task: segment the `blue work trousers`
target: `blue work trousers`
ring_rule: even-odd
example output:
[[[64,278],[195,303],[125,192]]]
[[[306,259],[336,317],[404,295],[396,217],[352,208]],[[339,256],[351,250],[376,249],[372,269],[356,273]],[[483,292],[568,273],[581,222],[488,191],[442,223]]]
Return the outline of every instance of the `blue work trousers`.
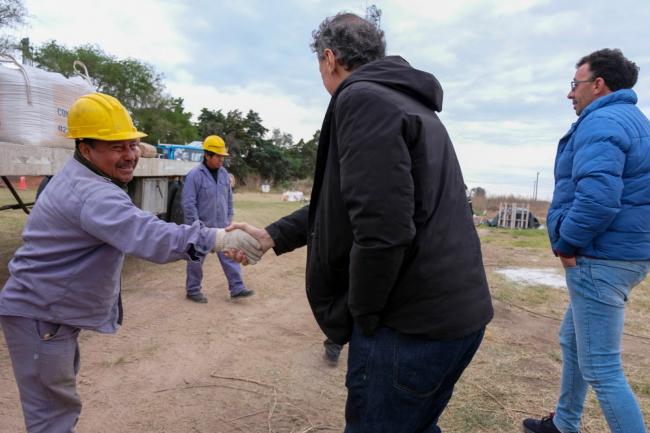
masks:
[[[626,303],[631,290],[645,278],[650,268],[650,261],[632,261],[600,260],[577,255],[577,266],[565,268],[566,278],[570,300],[559,334],[563,357],[561,392],[553,422],[561,432],[579,432],[585,399],[590,384],[594,390],[611,432],[618,433],[646,433],[641,411],[633,392],[628,384],[622,368],[621,355],[621,344],[624,328]]]
[[[240,264],[233,260],[228,258],[221,252],[217,252],[219,260],[228,282],[230,294],[232,296],[236,295],[245,289],[242,278],[241,268]],[[186,290],[188,295],[195,295],[201,293],[202,285],[201,285],[203,274],[203,263],[206,257],[205,255],[201,255],[198,261],[187,261],[187,267]]]
[[[17,316],[0,316],[0,323],[2,327],[19,391],[27,433],[72,433],[80,415],[82,406],[80,397],[76,391],[76,376],[80,367],[80,354],[77,340],[80,329],[65,325],[60,325]]]
[[[436,423],[451,398],[455,384],[471,361],[483,338],[485,328],[459,339],[447,340],[426,340],[405,335],[383,326],[378,326],[375,336],[363,336],[355,326],[349,345],[347,382],[348,394],[345,412],[346,424],[345,433],[435,433],[442,432]]]

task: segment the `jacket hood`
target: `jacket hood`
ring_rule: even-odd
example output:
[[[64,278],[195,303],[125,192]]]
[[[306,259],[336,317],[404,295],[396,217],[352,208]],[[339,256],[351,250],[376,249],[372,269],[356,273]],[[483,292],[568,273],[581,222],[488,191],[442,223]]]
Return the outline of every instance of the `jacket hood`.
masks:
[[[411,96],[429,108],[437,112],[442,111],[443,91],[437,79],[431,74],[414,68],[400,56],[388,56],[381,59],[362,65],[346,78],[336,89],[335,96],[351,84],[362,81],[374,82]]]

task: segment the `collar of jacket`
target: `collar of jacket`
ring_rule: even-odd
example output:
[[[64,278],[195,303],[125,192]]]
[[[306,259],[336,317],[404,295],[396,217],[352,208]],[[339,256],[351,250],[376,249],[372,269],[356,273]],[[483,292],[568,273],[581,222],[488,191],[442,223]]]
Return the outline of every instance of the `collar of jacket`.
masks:
[[[207,161],[205,157],[204,158],[202,162],[202,163],[207,169],[211,174],[213,174],[219,171],[220,168],[215,169],[211,169],[207,164]]]
[[[80,150],[76,146],[74,154],[74,159],[80,163],[94,173],[109,180],[114,184],[120,188],[125,192],[128,192],[127,184],[126,182],[122,182],[117,179],[111,177],[102,172],[81,154]]]
[[[216,183],[214,178],[212,174],[212,170],[208,168],[206,164],[205,163],[201,163],[199,167],[199,170],[211,180]],[[221,167],[215,171],[215,172],[219,173],[222,167]]]
[[[616,91],[595,100],[583,110],[578,121],[579,121],[595,111],[606,106],[616,104],[632,104],[636,105],[638,98],[635,92],[631,89],[623,89]]]
[[[573,123],[569,131],[565,134],[564,138],[572,134],[577,128],[580,123],[590,114],[599,109],[610,105],[621,104],[631,104],[636,105],[638,98],[635,92],[631,89],[622,89],[595,100],[583,110],[577,121]]]

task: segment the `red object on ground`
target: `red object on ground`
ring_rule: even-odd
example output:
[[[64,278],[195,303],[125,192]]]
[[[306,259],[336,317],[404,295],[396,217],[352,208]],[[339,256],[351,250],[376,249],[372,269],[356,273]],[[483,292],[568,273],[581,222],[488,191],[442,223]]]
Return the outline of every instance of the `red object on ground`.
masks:
[[[26,184],[25,177],[21,175],[18,188],[20,190],[25,190],[27,189]]]

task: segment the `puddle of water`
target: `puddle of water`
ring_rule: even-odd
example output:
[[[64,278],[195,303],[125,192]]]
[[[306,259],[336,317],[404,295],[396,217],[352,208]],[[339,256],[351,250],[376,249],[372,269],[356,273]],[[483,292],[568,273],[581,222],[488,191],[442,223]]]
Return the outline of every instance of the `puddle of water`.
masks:
[[[567,290],[565,276],[558,274],[557,270],[553,269],[540,269],[518,268],[497,270],[496,272],[504,275],[509,279],[515,282],[530,285],[543,285]]]

